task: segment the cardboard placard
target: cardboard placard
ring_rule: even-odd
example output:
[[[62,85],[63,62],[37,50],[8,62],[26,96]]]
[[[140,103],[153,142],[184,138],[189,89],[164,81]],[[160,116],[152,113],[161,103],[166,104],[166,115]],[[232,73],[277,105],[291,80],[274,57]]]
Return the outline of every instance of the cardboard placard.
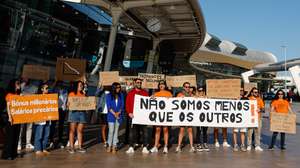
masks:
[[[110,86],[113,84],[111,83],[118,82],[119,82],[119,72],[117,71],[106,71],[104,72],[100,72],[99,75],[99,83],[103,85],[101,86]]]
[[[255,87],[257,88],[257,83],[244,83],[244,91],[247,91],[248,94],[254,86]]]
[[[282,132],[292,134],[296,134],[296,114],[288,114],[280,113],[272,112],[274,113],[270,113],[270,130],[273,132]]]
[[[240,79],[208,79],[210,80],[206,80],[207,96],[211,98],[224,98],[235,99],[239,98],[240,95],[241,81]]]
[[[22,76],[23,78],[32,79],[41,80],[45,80],[43,81],[49,80],[50,76],[50,68],[46,66],[38,65],[24,65],[23,67]]]
[[[125,86],[129,87],[133,86],[133,80],[137,78],[137,76],[119,76],[119,79],[121,86]]]
[[[165,75],[163,74],[157,74],[143,73],[139,73],[138,76],[138,78],[143,79],[143,85],[142,83],[143,88],[154,89],[156,89],[158,85],[158,82],[162,80],[165,80]]]
[[[13,124],[29,123],[46,121],[53,120],[58,120],[58,95],[56,94],[39,94],[35,95],[30,95],[20,96],[16,95],[12,96],[9,102],[8,103],[9,112],[11,115]]]
[[[68,100],[69,106],[69,110],[95,110],[96,108],[96,98],[93,96],[89,96],[91,97],[69,97]]]
[[[86,60],[77,59],[63,58],[57,58],[56,69],[56,79],[66,81],[64,80],[71,81],[85,80],[86,64]]]
[[[197,84],[196,75],[183,75],[181,76],[166,76],[166,80],[168,87],[182,87],[184,82],[188,82],[192,85],[190,86],[195,86],[196,88]]]

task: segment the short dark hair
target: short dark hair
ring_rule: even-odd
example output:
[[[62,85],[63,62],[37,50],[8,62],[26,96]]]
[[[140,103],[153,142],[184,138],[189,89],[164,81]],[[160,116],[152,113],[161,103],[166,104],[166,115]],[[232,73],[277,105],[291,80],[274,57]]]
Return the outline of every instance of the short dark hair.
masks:
[[[136,78],[132,80],[135,82],[138,80],[142,81],[142,79],[140,78]]]
[[[190,82],[184,82],[183,85],[183,87],[187,84],[191,85]]]

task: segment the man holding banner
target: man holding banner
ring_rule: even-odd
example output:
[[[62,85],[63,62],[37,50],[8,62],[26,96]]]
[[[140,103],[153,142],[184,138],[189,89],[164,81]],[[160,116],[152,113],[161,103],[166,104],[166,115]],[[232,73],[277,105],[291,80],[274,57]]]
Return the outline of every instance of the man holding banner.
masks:
[[[183,85],[183,89],[182,92],[178,93],[177,97],[190,97],[192,96],[190,90],[190,84],[189,82],[185,82]],[[183,139],[185,127],[180,127],[180,129],[178,137],[178,145],[176,149],[176,152],[181,152],[182,139]],[[190,147],[190,152],[195,152],[195,149],[193,145],[193,132],[192,127],[188,127],[187,129],[189,138],[190,145],[191,149]]]
[[[249,151],[251,150],[252,142],[252,138],[253,132],[255,135],[255,150],[258,151],[262,151],[264,150],[260,147],[261,133],[262,124],[261,113],[263,112],[264,108],[264,103],[262,99],[260,98],[258,89],[255,87],[253,87],[250,92],[248,98],[249,96],[249,100],[255,100],[257,101],[258,123],[258,127],[256,128],[248,128],[248,142],[247,151]]]
[[[135,95],[148,96],[148,92],[142,89],[142,80],[138,78],[137,78],[133,80],[134,86],[134,88],[129,92],[128,93],[126,99],[126,111],[128,115],[129,122],[128,122],[130,126],[129,139],[129,149],[125,152],[129,154],[132,153],[134,153],[134,141],[136,141],[139,133],[138,131],[140,130],[142,131],[143,139],[143,148],[142,153],[146,154],[150,153],[149,152],[147,148],[148,144],[148,129],[146,125],[134,125],[132,122],[133,116],[134,118],[133,111],[133,110],[135,102]]]

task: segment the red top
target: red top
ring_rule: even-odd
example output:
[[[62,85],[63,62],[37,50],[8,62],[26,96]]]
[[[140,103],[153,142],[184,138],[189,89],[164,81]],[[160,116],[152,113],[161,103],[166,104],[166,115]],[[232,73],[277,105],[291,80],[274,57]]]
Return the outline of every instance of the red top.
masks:
[[[148,96],[148,92],[142,89],[141,90],[133,89],[129,92],[128,93],[126,99],[126,110],[127,114],[132,113],[133,113],[134,103],[134,101],[135,95]]]

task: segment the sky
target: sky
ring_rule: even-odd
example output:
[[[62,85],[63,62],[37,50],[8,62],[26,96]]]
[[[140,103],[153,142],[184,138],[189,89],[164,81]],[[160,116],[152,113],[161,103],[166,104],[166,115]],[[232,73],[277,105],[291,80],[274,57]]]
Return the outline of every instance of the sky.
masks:
[[[238,42],[244,45],[249,49],[256,50],[272,52],[278,59],[278,61],[284,61],[284,49],[280,46],[286,46],[287,54],[287,59],[300,58],[300,0],[199,0],[205,20],[207,32],[215,35],[222,40],[226,40]]]

